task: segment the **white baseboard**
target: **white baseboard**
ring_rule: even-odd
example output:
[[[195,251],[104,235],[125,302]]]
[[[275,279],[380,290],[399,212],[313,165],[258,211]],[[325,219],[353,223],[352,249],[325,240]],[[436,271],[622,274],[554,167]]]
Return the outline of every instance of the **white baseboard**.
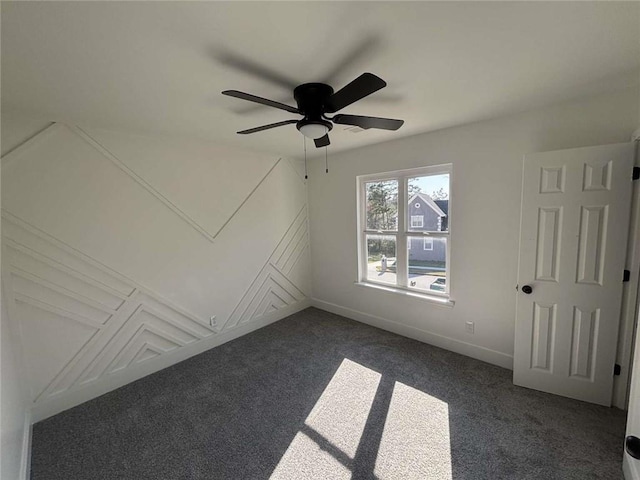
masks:
[[[311,298],[311,306],[333,313],[382,329],[432,345],[508,369],[513,369],[513,356],[505,353],[482,347],[413,327],[391,320],[327,302],[316,298]]]
[[[181,348],[171,353],[161,356],[155,361],[143,363],[140,365],[115,374],[102,377],[98,382],[53,398],[45,400],[32,406],[32,424],[116,389],[127,384],[175,364],[268,325],[309,307],[311,303],[307,298],[297,303],[269,313],[250,323],[241,324],[232,330],[215,335]]]

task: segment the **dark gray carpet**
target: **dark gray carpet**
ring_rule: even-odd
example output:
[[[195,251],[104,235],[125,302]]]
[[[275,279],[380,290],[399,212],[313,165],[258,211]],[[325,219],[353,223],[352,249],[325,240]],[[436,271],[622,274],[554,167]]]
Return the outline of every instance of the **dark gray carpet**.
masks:
[[[268,479],[285,456],[276,472],[278,478],[348,478],[559,479],[620,479],[625,417],[623,412],[513,386],[509,371],[315,309],[309,309],[36,424],[33,430],[32,480],[116,479]],[[371,402],[357,372],[370,372],[363,382],[379,381]],[[337,383],[331,381],[346,357],[353,369]],[[328,407],[309,415],[321,396]],[[324,459],[326,464],[310,462],[308,455]],[[318,422],[325,421],[325,431],[318,433]],[[363,417],[362,427],[349,427]],[[396,381],[407,387],[395,392]],[[443,464],[431,470],[434,459]],[[448,433],[437,429],[448,423]],[[363,405],[369,416],[357,411]]]

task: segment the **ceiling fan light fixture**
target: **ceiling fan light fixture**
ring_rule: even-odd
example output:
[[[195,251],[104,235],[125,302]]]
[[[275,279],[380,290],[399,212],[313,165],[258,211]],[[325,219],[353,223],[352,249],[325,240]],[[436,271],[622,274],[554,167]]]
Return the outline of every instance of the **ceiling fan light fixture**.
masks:
[[[321,120],[301,120],[297,125],[297,129],[306,137],[312,139],[317,139],[321,138],[327,134],[331,129],[332,125],[328,122]]]

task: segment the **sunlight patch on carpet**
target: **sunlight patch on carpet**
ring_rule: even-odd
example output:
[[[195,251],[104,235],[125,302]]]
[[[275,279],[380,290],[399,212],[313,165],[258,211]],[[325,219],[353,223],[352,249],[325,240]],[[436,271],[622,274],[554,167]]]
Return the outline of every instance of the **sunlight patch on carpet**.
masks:
[[[449,411],[447,403],[400,382],[395,382],[393,393],[386,420],[374,472],[376,477],[381,480],[390,479],[401,479],[406,480],[419,479],[450,480],[452,476],[451,454],[449,424]]]
[[[381,378],[381,374],[345,358],[306,419],[304,428],[297,434],[273,472],[271,479],[316,478],[351,479],[350,464],[356,453]]]

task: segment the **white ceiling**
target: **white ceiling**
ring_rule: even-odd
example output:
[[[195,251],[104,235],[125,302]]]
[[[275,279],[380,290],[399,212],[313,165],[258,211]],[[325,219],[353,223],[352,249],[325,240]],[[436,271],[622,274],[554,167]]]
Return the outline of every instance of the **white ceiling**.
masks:
[[[234,131],[293,118],[288,112],[263,107],[246,112],[253,104],[219,94],[224,89],[236,89],[292,104],[291,92],[276,80],[262,79],[229,64],[225,59],[242,57],[253,65],[296,83],[324,80],[340,63],[348,63],[333,77],[336,90],[363,72],[373,72],[387,81],[388,87],[341,112],[405,119],[406,123],[398,132],[374,131],[350,132],[337,125],[332,134],[331,150],[336,151],[536,107],[580,96],[638,84],[640,64],[640,3],[596,2],[429,3],[365,2],[256,2],[2,2],[2,107],[33,112],[53,120],[142,133],[160,132],[211,140],[299,158],[303,139],[293,125],[247,136],[236,135]],[[344,60],[358,51],[353,62]]]

